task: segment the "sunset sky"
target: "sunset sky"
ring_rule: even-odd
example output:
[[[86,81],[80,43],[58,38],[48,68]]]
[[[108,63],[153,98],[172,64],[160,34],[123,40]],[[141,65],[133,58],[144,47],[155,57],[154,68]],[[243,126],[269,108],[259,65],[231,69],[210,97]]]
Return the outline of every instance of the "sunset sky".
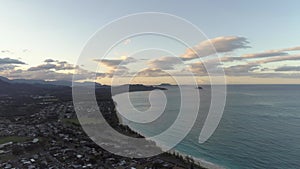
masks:
[[[77,60],[83,48],[89,39],[102,27],[110,22],[123,16],[140,12],[158,12],[169,13],[186,19],[202,30],[209,40],[194,42],[192,49],[201,55],[201,60],[188,48],[166,37],[151,35],[140,36],[127,39],[111,50],[105,59],[100,60],[101,56],[92,56],[91,62],[99,62],[99,76],[96,80],[101,83],[109,84],[113,75],[129,78],[133,75],[139,76],[132,83],[158,84],[162,82],[174,83],[165,71],[174,73],[182,78],[186,78],[188,72],[192,72],[196,76],[198,83],[209,83],[202,63],[215,63],[216,58],[207,46],[213,44],[222,63],[214,65],[224,69],[228,84],[261,84],[280,83],[300,84],[300,32],[299,11],[300,1],[244,1],[232,0],[215,2],[209,1],[173,1],[169,0],[161,1],[155,0],[150,2],[145,0],[127,1],[101,0],[97,1],[70,0],[34,1],[0,0],[0,18],[1,22],[0,37],[0,75],[13,79],[23,78],[28,79],[61,80],[71,80],[75,68],[80,68],[83,77],[87,77],[91,70],[78,63]],[[165,49],[165,51],[139,51],[151,48]]]

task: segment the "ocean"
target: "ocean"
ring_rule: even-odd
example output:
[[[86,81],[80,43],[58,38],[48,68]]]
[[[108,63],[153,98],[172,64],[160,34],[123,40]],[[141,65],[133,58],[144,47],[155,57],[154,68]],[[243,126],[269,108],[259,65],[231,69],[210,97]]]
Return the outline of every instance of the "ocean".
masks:
[[[216,167],[238,169],[263,169],[268,168],[277,169],[291,169],[300,168],[300,85],[229,85],[227,88],[227,97],[226,104],[223,116],[217,129],[207,142],[202,144],[198,143],[199,134],[203,125],[203,116],[199,115],[191,131],[187,135],[173,150],[189,155],[206,163],[211,167]],[[145,136],[153,136],[164,131],[173,123],[177,116],[180,108],[180,92],[178,87],[174,86],[170,86],[165,92],[167,98],[167,102],[165,110],[161,116],[154,121],[146,124],[133,122],[125,118],[121,120],[130,127]],[[129,95],[132,104],[137,110],[144,111],[151,107],[148,98],[150,91],[135,92],[120,94],[123,95]],[[199,113],[207,112],[210,105],[210,86],[203,86],[202,90],[195,89],[193,92],[200,92],[201,102]],[[181,134],[180,131],[169,133],[170,138],[176,138]],[[191,125],[187,121],[184,125]],[[189,111],[185,113],[189,116]],[[116,100],[117,95],[113,98]],[[159,102],[159,98],[155,101]]]

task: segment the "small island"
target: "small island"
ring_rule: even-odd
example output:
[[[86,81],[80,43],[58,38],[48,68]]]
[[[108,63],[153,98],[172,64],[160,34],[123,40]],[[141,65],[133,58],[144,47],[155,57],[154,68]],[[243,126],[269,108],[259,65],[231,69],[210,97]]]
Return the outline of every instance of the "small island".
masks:
[[[165,88],[154,86],[148,86],[141,84],[130,84],[129,86],[129,90],[130,92],[137,91],[144,91],[159,90],[168,90]]]
[[[103,90],[98,90],[98,91],[103,93],[107,92],[113,94],[111,95],[121,94],[119,93],[134,92],[144,91],[161,90],[167,90],[166,88],[154,86],[150,85],[151,86],[140,84],[127,84],[119,86],[114,86],[112,90],[110,86],[109,88],[105,90],[101,89]]]
[[[167,83],[162,83],[158,86],[173,86],[171,84]]]

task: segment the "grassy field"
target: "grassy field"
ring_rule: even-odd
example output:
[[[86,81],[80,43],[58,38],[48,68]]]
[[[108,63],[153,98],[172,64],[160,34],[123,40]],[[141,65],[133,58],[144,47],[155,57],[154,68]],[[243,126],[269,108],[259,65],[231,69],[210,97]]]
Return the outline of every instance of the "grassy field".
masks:
[[[2,144],[10,142],[23,142],[28,141],[31,139],[27,137],[12,136],[8,136],[6,137],[0,137],[0,144]]]
[[[64,118],[66,119],[62,119],[63,123],[67,124],[71,124],[80,125],[79,121],[75,118],[71,119],[70,119]]]
[[[98,122],[101,121],[96,119],[90,118],[82,118],[81,121],[83,124],[102,124]],[[66,119],[62,119],[62,122],[66,124],[81,125],[78,120],[79,119],[74,118],[70,119],[64,118]]]

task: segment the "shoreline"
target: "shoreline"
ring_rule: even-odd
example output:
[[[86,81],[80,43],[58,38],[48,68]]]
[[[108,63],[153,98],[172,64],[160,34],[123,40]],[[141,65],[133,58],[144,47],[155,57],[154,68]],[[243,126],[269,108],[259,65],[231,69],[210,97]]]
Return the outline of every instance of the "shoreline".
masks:
[[[209,169],[226,169],[223,167],[218,165],[211,162],[205,160],[201,158],[197,158],[190,155],[188,155],[177,150],[174,150],[173,149],[164,152],[171,154],[169,155],[176,157],[174,154],[176,154],[176,153],[185,158],[187,157],[191,158],[195,161],[194,164],[194,165],[198,165],[197,166]],[[149,140],[155,142],[156,146],[157,146],[163,150],[164,149],[163,146],[159,145],[158,144],[155,140],[147,138],[148,137],[144,135],[139,131],[131,127],[126,123],[124,121],[123,117],[117,110],[117,104],[115,103],[114,102],[115,106],[115,112],[117,117],[120,124],[127,127],[134,132],[143,137],[147,139],[145,140]]]

